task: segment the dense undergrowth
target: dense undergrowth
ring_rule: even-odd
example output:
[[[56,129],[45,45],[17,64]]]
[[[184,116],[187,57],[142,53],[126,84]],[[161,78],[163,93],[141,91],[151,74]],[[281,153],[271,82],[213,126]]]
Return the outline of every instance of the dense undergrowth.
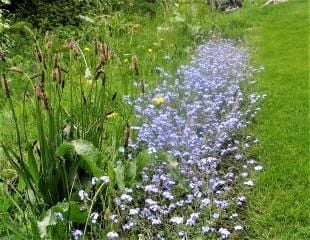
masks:
[[[132,217],[139,215],[143,204],[149,204],[153,212],[166,210],[164,205],[154,204],[166,198],[170,201],[174,199],[173,194],[177,194],[180,201],[191,196],[197,200],[196,205],[186,205],[183,210],[182,223],[188,218],[188,223],[178,236],[184,239],[197,239],[204,234],[212,239],[218,236],[225,238],[232,234],[237,238],[243,235],[241,225],[234,226],[236,207],[230,206],[224,198],[243,203],[246,198],[233,191],[234,198],[217,188],[229,188],[244,166],[238,162],[234,169],[218,163],[222,143],[229,148],[239,149],[239,145],[246,144],[240,132],[235,132],[246,119],[239,111],[239,102],[243,101],[239,85],[231,86],[230,98],[216,101],[216,92],[210,95],[210,104],[215,101],[207,115],[195,115],[202,105],[196,109],[185,109],[184,102],[173,102],[164,90],[156,88],[165,78],[174,79],[179,77],[181,65],[188,62],[194,48],[206,38],[217,38],[221,36],[240,37],[247,25],[239,15],[223,16],[209,10],[205,2],[179,3],[162,1],[150,6],[152,13],[146,16],[144,12],[124,10],[121,6],[109,9],[109,14],[96,12],[80,18],[79,26],[61,26],[44,34],[29,23],[17,22],[6,33],[16,45],[2,52],[0,65],[2,92],[0,96],[1,149],[0,153],[1,203],[0,235],[20,239],[62,239],[66,238],[105,239],[123,238],[138,239],[174,238],[179,233],[173,231],[181,218],[173,218],[161,233],[161,216],[145,218],[140,222],[135,218],[135,228],[124,213]],[[219,191],[220,197],[207,192],[208,186],[204,185],[206,193],[201,190],[193,192],[188,188],[185,176],[192,177],[177,166],[185,156],[170,151],[170,140],[155,138],[158,121],[169,122],[158,119],[139,119],[135,114],[138,106],[134,99],[145,99],[154,111],[160,112],[163,107],[179,109],[182,117],[192,110],[191,116],[219,119],[216,123],[190,121],[192,144],[207,148],[203,142],[211,136],[218,147],[210,152],[189,152],[198,159],[203,156],[213,162],[206,162],[206,167],[216,168],[213,178],[206,177],[206,183],[213,179],[214,190]],[[143,185],[152,192],[158,188],[153,181],[148,184],[143,173],[151,171],[155,175],[164,170],[166,180],[178,182],[175,193],[168,191],[173,186],[158,190],[165,195],[150,199],[139,189],[131,209],[122,205],[122,201],[129,203],[133,200],[132,192]],[[232,109],[236,125],[240,119],[238,128],[231,122],[232,131],[225,137],[209,132]],[[227,68],[223,78],[244,78],[245,70],[229,72],[233,64],[224,57],[223,66]],[[199,228],[191,228],[201,215],[196,210],[204,203],[202,214],[206,222],[199,222]],[[135,132],[142,123],[151,124],[146,129],[154,132]],[[246,162],[252,156],[243,156],[244,152],[232,156]],[[212,92],[212,81],[217,77],[206,74],[210,79],[211,89],[201,85]],[[187,86],[189,91],[177,91],[185,98],[192,88]],[[219,85],[218,97],[228,87]],[[179,151],[189,151],[184,144],[179,144]],[[242,56],[235,60],[248,67]],[[163,166],[145,169],[148,166],[156,166],[160,159]],[[162,135],[168,134],[171,127],[167,126]],[[160,150],[158,155],[151,154],[152,150]],[[209,65],[216,61],[217,51]],[[189,96],[187,104],[195,103]],[[252,102],[256,103],[256,97],[252,95]],[[227,152],[228,157],[230,163],[232,155]],[[177,130],[182,132],[182,123]],[[244,181],[248,185],[252,185],[251,181]],[[173,106],[166,105],[170,100]],[[250,136],[246,141],[254,140]],[[140,143],[135,147],[135,140]],[[192,165],[193,169],[201,167]],[[256,163],[250,160],[249,165]],[[217,108],[213,115],[208,116]],[[220,71],[214,66],[214,71]]]

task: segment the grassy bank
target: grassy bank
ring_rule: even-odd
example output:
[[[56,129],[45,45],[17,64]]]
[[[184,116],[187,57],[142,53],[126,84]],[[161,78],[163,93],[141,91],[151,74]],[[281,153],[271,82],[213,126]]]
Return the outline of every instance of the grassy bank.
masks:
[[[260,160],[265,166],[265,171],[258,177],[255,188],[251,196],[248,214],[250,231],[254,239],[309,239],[310,229],[309,215],[310,211],[309,178],[310,174],[309,155],[309,35],[308,29],[309,15],[308,10],[310,5],[305,1],[290,1],[286,3],[265,7],[255,11],[259,25],[252,33],[248,34],[250,44],[258,50],[253,56],[256,62],[264,65],[265,70],[260,77],[256,86],[257,90],[269,94],[262,107],[262,111],[250,131],[261,140],[259,147],[255,150]]]
[[[6,62],[0,64],[0,70],[8,80],[3,80],[4,94],[0,94],[0,143],[4,145],[0,152],[0,236],[21,239],[36,239],[47,235],[52,239],[63,239],[64,234],[69,237],[74,230],[84,228],[84,237],[104,239],[109,231],[118,229],[110,217],[116,208],[112,198],[133,188],[140,179],[141,170],[145,164],[153,160],[148,154],[144,154],[142,145],[138,150],[130,147],[129,140],[132,126],[138,125],[130,100],[151,92],[159,85],[167,72],[174,77],[179,66],[187,62],[196,46],[203,40],[220,36],[227,38],[241,38],[252,50],[253,64],[264,65],[265,71],[258,76],[257,84],[249,86],[250,92],[257,91],[268,95],[262,106],[262,111],[249,131],[262,142],[251,152],[264,167],[264,171],[256,178],[255,187],[249,198],[244,224],[251,239],[309,239],[309,185],[309,93],[308,50],[307,1],[292,1],[274,6],[261,7],[247,0],[245,8],[228,15],[210,11],[204,2],[162,5],[153,16],[133,15],[121,11],[88,19],[77,28],[68,26],[55,29],[52,34],[46,37],[38,31],[25,29],[23,25],[12,34],[18,42],[22,36],[27,36],[6,57]],[[90,225],[94,209],[100,213],[101,225]],[[147,239],[155,238],[156,228],[148,229],[149,221],[146,225]],[[72,224],[56,222],[53,214],[66,217]],[[12,166],[22,167],[18,179],[14,170],[7,163],[11,156]],[[44,53],[45,63],[39,55],[40,49]],[[20,129],[20,136],[10,129]],[[134,231],[128,238],[137,237]],[[91,205],[87,205],[89,196],[92,201]],[[125,238],[125,231],[120,231],[121,236]],[[160,97],[154,99],[158,101],[165,101]],[[237,240],[242,235],[234,235]],[[102,183],[97,182],[103,176]],[[96,200],[100,192],[100,201]]]

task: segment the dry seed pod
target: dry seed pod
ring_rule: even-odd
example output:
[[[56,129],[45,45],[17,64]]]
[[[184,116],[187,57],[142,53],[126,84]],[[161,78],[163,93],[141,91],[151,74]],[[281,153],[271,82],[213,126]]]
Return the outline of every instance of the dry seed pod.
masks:
[[[139,73],[139,66],[138,59],[136,55],[135,54],[132,58],[132,66],[134,70],[134,72],[138,77]]]
[[[52,43],[53,45],[52,39],[49,39],[45,46],[46,49],[51,49],[52,47]]]
[[[104,51],[105,59],[108,60],[109,60],[109,50],[107,44],[104,44]]]
[[[99,54],[98,53],[98,43],[96,38],[94,41],[94,47],[95,55]]]
[[[44,85],[41,83],[35,87],[35,90],[37,98],[39,101],[42,100],[45,108],[47,109],[45,110],[50,110],[48,98],[46,94],[44,89]]]
[[[10,98],[10,93],[7,78],[6,80],[6,76],[3,72],[2,76],[3,82],[5,93],[7,98]]]
[[[45,41],[46,45],[45,43],[45,49],[50,49],[52,46],[52,39],[50,33],[49,35],[49,31],[47,31],[45,35]]]
[[[57,68],[59,65],[59,60],[60,56],[59,58],[59,53],[57,50],[56,53],[54,55],[54,68]]]
[[[98,42],[97,45],[97,50],[99,54],[102,54],[104,51],[103,46],[101,42]]]
[[[145,92],[145,88],[144,81],[142,78],[140,81],[140,85],[142,94],[146,93]]]
[[[61,69],[58,67],[57,67],[53,69],[52,72],[52,80],[58,83],[62,82],[61,81]]]
[[[0,59],[1,61],[5,61],[5,56],[4,52],[0,47]]]
[[[105,65],[107,59],[106,58],[105,54],[101,53],[100,56],[100,63],[101,65]]]
[[[48,68],[46,66],[45,58],[44,55],[43,55],[41,50],[40,49],[38,45],[37,45],[35,49],[37,57],[38,57],[39,62],[43,65],[44,69]]]
[[[125,130],[125,134],[124,145],[125,150],[128,146],[129,144],[129,142],[131,130],[130,124],[127,122]]]
[[[35,86],[35,90],[36,96],[38,100],[42,100],[43,98],[43,92],[42,87],[39,83],[39,85]]]

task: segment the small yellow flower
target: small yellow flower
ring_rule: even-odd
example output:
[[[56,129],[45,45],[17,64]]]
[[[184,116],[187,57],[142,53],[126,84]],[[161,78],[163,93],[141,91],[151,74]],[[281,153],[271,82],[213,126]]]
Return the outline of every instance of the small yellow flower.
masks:
[[[113,118],[119,115],[117,112],[113,112],[109,114],[105,117],[107,117],[109,119]]]
[[[156,105],[160,105],[165,102],[165,99],[162,97],[158,97],[154,99],[154,102]]]
[[[86,52],[90,51],[90,48],[86,47],[85,46],[84,51],[88,51]]]
[[[152,53],[153,50],[150,48],[148,50],[149,53]]]
[[[127,63],[128,61],[127,57],[126,59],[125,57],[124,62]]]

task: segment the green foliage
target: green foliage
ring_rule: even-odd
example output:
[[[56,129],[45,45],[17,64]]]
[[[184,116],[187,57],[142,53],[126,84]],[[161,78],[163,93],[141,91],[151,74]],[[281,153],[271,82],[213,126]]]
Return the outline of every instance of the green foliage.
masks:
[[[14,23],[11,32],[12,36],[19,41],[11,53],[6,55],[6,62],[1,64],[1,71],[9,78],[10,98],[0,94],[1,104],[0,124],[1,134],[0,139],[6,160],[2,157],[1,162],[10,161],[11,167],[1,167],[14,173],[7,178],[3,207],[5,214],[1,224],[0,235],[38,239],[43,236],[53,239],[62,239],[70,234],[73,227],[84,227],[92,238],[103,239],[107,230],[113,229],[113,225],[108,225],[101,229],[92,229],[89,219],[92,209],[104,209],[100,214],[106,219],[113,210],[112,201],[116,191],[121,191],[140,181],[140,172],[148,164],[157,160],[141,149],[137,152],[131,149],[126,149],[126,154],[122,154],[117,150],[125,145],[125,131],[128,123],[134,125],[138,123],[131,105],[124,103],[123,97],[129,95],[133,99],[142,94],[141,81],[145,83],[145,91],[149,91],[161,81],[160,76],[155,72],[155,67],[162,67],[170,73],[175,74],[176,67],[187,61],[193,45],[203,40],[210,30],[225,30],[227,35],[244,26],[244,19],[240,19],[238,26],[224,29],[225,21],[229,23],[234,16],[226,18],[208,10],[204,2],[189,4],[172,5],[169,1],[144,1],[125,1],[123,5],[115,1],[106,1],[107,6],[98,1],[99,13],[91,7],[84,10],[88,5],[78,8],[58,13],[59,8],[64,9],[71,1],[62,4],[58,1],[44,5],[44,1],[31,1],[35,6],[44,8],[37,19],[28,18],[41,28],[49,28],[63,24],[77,24],[74,19],[80,14],[84,14],[78,27],[62,26],[53,29],[53,32],[44,36],[24,22]],[[166,162],[175,178],[179,180],[176,161],[163,153],[160,159]],[[109,185],[90,186],[91,177],[109,176],[110,181]],[[97,43],[101,43],[109,49],[105,52],[109,57],[102,67]],[[81,188],[91,193],[90,200],[86,203],[79,200],[78,192]],[[131,59],[135,55],[139,60],[139,76],[133,72]],[[62,213],[65,221],[57,222],[54,215],[58,212]],[[49,22],[40,21],[48,16]],[[177,187],[184,188],[180,180]],[[129,159],[127,153],[132,154],[133,160]],[[18,226],[15,231],[11,226]]]

